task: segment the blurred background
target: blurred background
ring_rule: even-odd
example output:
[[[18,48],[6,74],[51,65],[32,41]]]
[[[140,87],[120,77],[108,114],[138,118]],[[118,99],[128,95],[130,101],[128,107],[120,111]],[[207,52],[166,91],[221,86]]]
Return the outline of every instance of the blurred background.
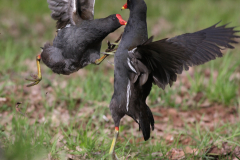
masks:
[[[68,76],[55,74],[41,62],[43,79],[38,85],[30,88],[25,87],[27,83],[24,79],[32,73],[37,73],[35,58],[40,52],[40,48],[47,42],[52,42],[56,34],[55,21],[51,19],[50,11],[46,0],[36,0],[32,1],[22,0],[0,0],[0,7],[0,130],[0,146],[4,149],[3,153],[6,159],[12,160],[31,159],[98,159],[107,157],[113,135],[114,127],[108,107],[113,93],[113,57],[109,57],[99,66],[91,65]],[[156,123],[155,129],[152,133],[152,138],[145,143],[138,129],[138,125],[129,116],[122,119],[116,153],[121,159],[177,159],[182,156],[187,159],[212,157],[211,148],[221,148],[226,142],[229,149],[229,155],[237,157],[240,144],[240,125],[239,121],[240,101],[240,66],[240,45],[236,45],[234,50],[224,50],[224,56],[202,66],[196,66],[179,76],[177,81],[170,89],[169,85],[164,91],[154,86],[147,102],[153,111]],[[210,0],[174,0],[170,1],[160,0],[145,0],[148,6],[147,19],[149,36],[154,35],[156,40],[181,34],[200,30],[212,26],[221,20],[221,25],[231,22],[228,26],[237,26],[236,30],[240,30],[240,24],[239,1]],[[96,0],[95,9],[95,18],[106,17],[111,14],[120,13],[124,19],[128,20],[129,10],[120,11],[122,6],[127,0]],[[116,40],[125,28],[121,28],[107,37],[103,42],[102,50],[106,50],[106,42]],[[226,154],[213,150],[215,157],[226,158]]]

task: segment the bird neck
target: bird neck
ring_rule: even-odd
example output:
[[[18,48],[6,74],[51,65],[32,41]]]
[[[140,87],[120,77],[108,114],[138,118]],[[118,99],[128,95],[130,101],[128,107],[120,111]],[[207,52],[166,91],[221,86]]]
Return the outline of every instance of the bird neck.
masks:
[[[133,20],[137,22],[136,24],[140,22],[142,22],[146,23],[146,11],[144,11],[135,9],[131,11],[130,10],[130,15],[129,20]]]
[[[120,27],[122,25],[114,23],[111,19],[110,21],[109,18],[101,18],[103,19],[98,19],[94,20],[93,24],[90,26],[92,26],[98,30],[100,34],[101,31],[102,34],[106,34],[106,36],[110,33],[114,31]]]
[[[145,11],[137,10],[130,10],[130,17],[128,21],[128,23],[125,29],[123,36],[122,41],[126,43],[124,46],[129,50],[130,50],[140,45],[147,40],[148,35],[147,30],[146,17],[146,13]]]

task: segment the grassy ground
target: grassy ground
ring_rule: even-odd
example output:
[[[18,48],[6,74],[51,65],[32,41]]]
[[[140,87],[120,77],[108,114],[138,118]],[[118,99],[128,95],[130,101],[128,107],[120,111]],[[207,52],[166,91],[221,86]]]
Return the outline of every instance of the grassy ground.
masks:
[[[55,22],[49,17],[50,13],[46,1],[8,0],[0,0],[0,57],[0,119],[0,141],[6,160],[45,159],[103,159],[107,157],[113,135],[114,125],[108,107],[113,91],[113,68],[111,64],[114,58],[109,58],[100,66],[89,66],[69,76],[58,75],[54,74],[46,66],[42,65],[43,79],[39,85],[28,89],[24,78],[29,76],[29,73],[36,73],[35,56],[40,53],[40,48],[46,42],[51,42],[55,34]],[[147,101],[153,111],[156,122],[155,129],[152,133],[152,138],[145,143],[136,123],[129,117],[123,118],[120,129],[120,136],[117,143],[116,154],[123,159],[233,159],[240,156],[240,125],[239,121],[240,101],[240,79],[240,53],[240,46],[238,45],[235,50],[227,50],[224,57],[201,66],[191,68],[189,72],[185,72],[179,76],[177,81],[172,88],[168,87],[164,91],[154,86],[152,92]],[[231,22],[230,26],[240,26],[239,1],[214,1],[200,0],[190,1],[186,0],[178,1],[166,1],[160,0],[156,1],[146,0],[148,7],[148,24],[149,35],[155,35],[155,39],[169,37],[187,32],[191,32],[208,27],[222,20],[221,24]],[[110,4],[108,0],[96,1],[95,14],[95,19],[115,13],[121,13],[124,19],[128,18],[129,11],[120,11],[121,6],[125,3],[125,0],[112,0]],[[115,40],[123,30],[123,27],[106,39]]]

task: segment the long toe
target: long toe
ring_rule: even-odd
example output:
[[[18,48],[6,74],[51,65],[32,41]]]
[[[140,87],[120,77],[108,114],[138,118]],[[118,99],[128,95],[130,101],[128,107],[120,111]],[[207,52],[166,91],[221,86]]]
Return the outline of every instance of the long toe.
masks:
[[[40,81],[35,81],[35,82],[28,84],[27,87],[30,87],[38,84]]]
[[[43,78],[35,78],[31,79],[29,78],[25,78],[25,80],[33,82],[29,84],[28,83],[27,87],[30,87],[38,84],[42,79]]]

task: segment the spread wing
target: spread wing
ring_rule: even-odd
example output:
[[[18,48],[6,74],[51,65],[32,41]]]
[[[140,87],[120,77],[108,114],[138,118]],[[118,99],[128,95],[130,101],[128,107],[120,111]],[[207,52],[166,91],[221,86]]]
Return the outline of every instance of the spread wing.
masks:
[[[239,36],[235,35],[235,33],[240,31],[234,31],[234,27],[232,27],[226,28],[227,24],[222,26],[216,27],[218,23],[210,27],[194,33],[189,33],[174,37],[167,40],[167,41],[182,47],[185,49],[185,54],[189,54],[191,59],[187,62],[189,66],[196,65],[204,64],[204,63],[214,59],[217,57],[221,57],[223,56],[221,52],[221,50],[227,48],[234,49],[234,47],[229,43],[238,43],[233,39],[235,38],[239,38]]]
[[[50,10],[52,11],[51,16],[54,20],[57,20],[57,24],[56,25],[57,29],[59,29],[63,28],[68,24],[74,25],[79,24],[83,21],[81,20],[90,20],[94,19],[94,10],[95,0],[47,0]]]
[[[227,28],[226,25],[221,26],[217,27],[215,23],[215,25],[197,32],[192,33],[188,33],[168,39],[163,39],[158,41],[152,42],[138,46],[134,54],[148,69],[149,75],[152,75],[155,84],[164,89],[166,85],[171,84],[177,79],[177,74],[181,74],[184,69],[188,70],[191,66],[203,64],[218,57],[223,57],[221,50],[225,48],[235,49],[230,43],[238,43],[233,38],[240,38],[240,36],[235,35],[236,32],[240,32],[234,30],[234,27]],[[136,64],[133,68],[139,68]],[[139,75],[139,79],[141,80],[141,75]]]

